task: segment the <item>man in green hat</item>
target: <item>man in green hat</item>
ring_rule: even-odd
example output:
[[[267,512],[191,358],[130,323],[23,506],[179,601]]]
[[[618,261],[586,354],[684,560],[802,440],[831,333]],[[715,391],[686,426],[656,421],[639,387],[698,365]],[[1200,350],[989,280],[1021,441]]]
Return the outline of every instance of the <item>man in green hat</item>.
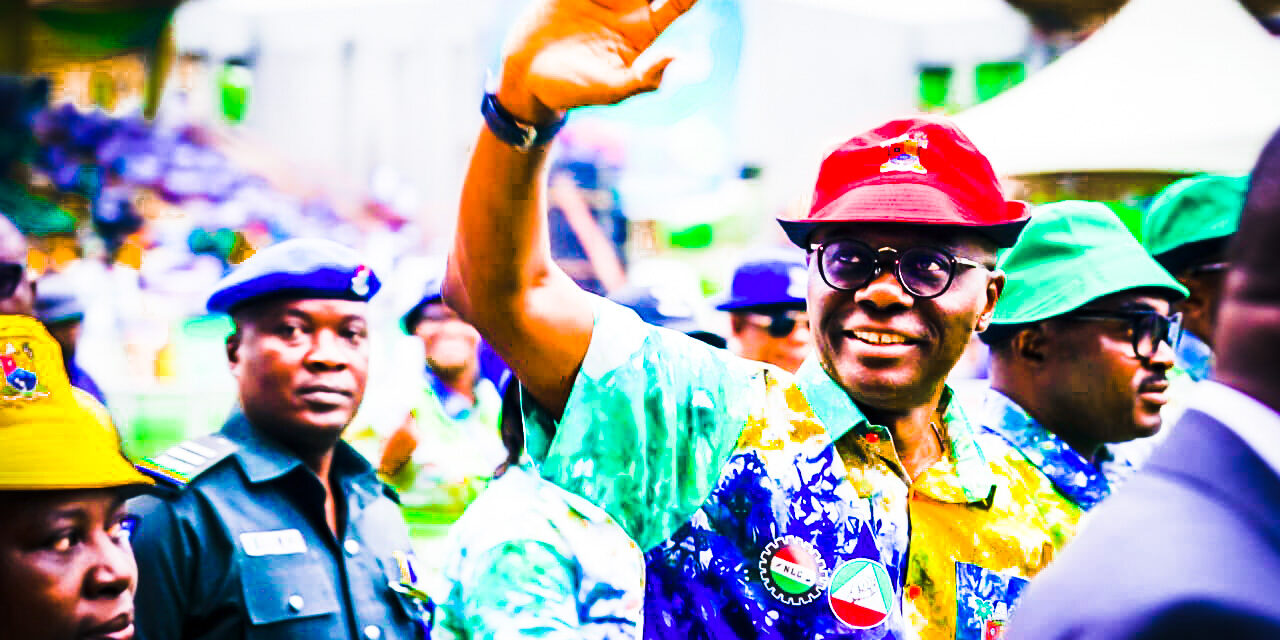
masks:
[[[983,394],[978,415],[988,437],[999,438],[1023,454],[1018,466],[1030,485],[1043,485],[1046,477],[1055,489],[1041,494],[1041,508],[1057,535],[1069,540],[1081,514],[1094,506],[1133,471],[1137,461],[1111,445],[1152,435],[1160,428],[1178,327],[1177,318],[1170,316],[1171,305],[1188,294],[1143,248],[1108,207],[1095,202],[1069,201],[1040,206],[1018,241],[999,261],[1008,279],[991,324],[981,337],[991,348],[991,385]]]
[[[1225,274],[1230,264],[1226,257],[1227,244],[1236,231],[1247,186],[1247,178],[1212,175],[1200,175],[1175,182],[1160,193],[1149,208],[1143,222],[1142,237],[1147,251],[1188,289],[1189,295],[1174,307],[1182,313],[1185,331],[1174,355],[1177,367],[1195,381],[1206,379],[1212,366],[1212,340]]]

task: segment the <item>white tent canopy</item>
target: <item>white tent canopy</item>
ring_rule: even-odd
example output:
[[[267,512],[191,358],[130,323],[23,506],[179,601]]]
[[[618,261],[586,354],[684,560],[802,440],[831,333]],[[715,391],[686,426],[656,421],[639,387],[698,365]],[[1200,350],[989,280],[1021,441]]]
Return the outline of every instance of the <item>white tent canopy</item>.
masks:
[[[957,116],[957,121],[1003,176],[1015,176],[1058,172],[1133,171],[1245,173],[1252,167],[1263,145],[1280,124],[1280,38],[1271,37],[1236,0],[1133,0],[1091,38],[1018,86]]]

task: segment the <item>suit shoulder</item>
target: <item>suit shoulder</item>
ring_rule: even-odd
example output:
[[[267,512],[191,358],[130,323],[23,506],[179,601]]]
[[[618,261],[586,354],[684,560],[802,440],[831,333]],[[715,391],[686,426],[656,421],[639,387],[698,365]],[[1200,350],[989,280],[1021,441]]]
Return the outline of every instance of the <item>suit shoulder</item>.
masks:
[[[201,476],[229,457],[239,449],[239,445],[223,435],[215,433],[187,440],[168,449],[153,458],[145,458],[137,464],[139,470],[157,480],[159,484],[179,492],[183,491]]]

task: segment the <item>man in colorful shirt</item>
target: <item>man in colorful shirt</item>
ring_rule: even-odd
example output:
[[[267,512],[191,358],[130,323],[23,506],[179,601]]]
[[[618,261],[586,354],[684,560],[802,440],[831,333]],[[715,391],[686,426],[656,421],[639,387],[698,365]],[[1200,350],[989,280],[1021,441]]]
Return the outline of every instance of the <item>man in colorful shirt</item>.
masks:
[[[791,240],[809,251],[807,296],[817,352],[793,377],[778,369],[733,357],[677,333],[643,324],[635,314],[579,290],[551,261],[541,203],[547,141],[569,107],[612,103],[657,86],[668,60],[635,59],[690,2],[559,0],[535,5],[512,34],[497,91],[483,99],[486,122],[471,159],[445,293],[448,304],[474,323],[516,372],[527,390],[526,437],[542,476],[600,506],[626,530],[646,554],[644,633],[648,638],[976,638],[993,631],[1026,581],[1051,559],[1055,541],[1030,522],[1042,517],[1004,452],[984,452],[944,381],[975,331],[986,328],[1005,281],[994,260],[996,248],[1011,246],[1028,218],[1025,203],[1005,201],[988,162],[950,122],[932,117],[895,121],[848,141],[823,161],[808,218],[784,223]]]
[[[1143,244],[1153,257],[1188,289],[1189,295],[1174,307],[1182,313],[1185,330],[1176,352],[1176,366],[1194,381],[1207,379],[1213,362],[1212,339],[1226,272],[1230,265],[1227,255],[1227,245],[1236,232],[1248,182],[1246,177],[1203,175],[1181,180],[1162,190],[1144,216],[1142,234]]]
[[[1037,207],[1016,245],[1001,257],[999,265],[1008,279],[990,327],[980,336],[991,348],[992,377],[977,418],[993,437],[1005,440],[1022,454],[1015,464],[1024,474],[1028,485],[1038,485],[1040,476],[1052,482],[1052,489],[1042,492],[1041,507],[1061,543],[1070,538],[1082,513],[1092,508],[1135,470],[1135,462],[1110,445],[1153,435],[1161,426],[1177,329],[1177,319],[1169,317],[1170,306],[1187,292],[1148,254],[1110,209],[1097,202],[1067,201]]]

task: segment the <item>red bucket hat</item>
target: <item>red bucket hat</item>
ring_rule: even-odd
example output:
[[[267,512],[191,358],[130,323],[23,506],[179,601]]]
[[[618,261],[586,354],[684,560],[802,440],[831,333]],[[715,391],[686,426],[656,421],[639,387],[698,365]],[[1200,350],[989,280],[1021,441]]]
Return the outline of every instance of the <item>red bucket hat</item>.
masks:
[[[1002,247],[1011,247],[1030,217],[1026,202],[1005,200],[990,163],[949,119],[926,116],[892,121],[876,129],[854,137],[825,157],[821,165],[808,218],[779,221],[793,243],[807,250],[811,233],[820,224],[859,222],[884,222],[968,228],[989,238]]]

